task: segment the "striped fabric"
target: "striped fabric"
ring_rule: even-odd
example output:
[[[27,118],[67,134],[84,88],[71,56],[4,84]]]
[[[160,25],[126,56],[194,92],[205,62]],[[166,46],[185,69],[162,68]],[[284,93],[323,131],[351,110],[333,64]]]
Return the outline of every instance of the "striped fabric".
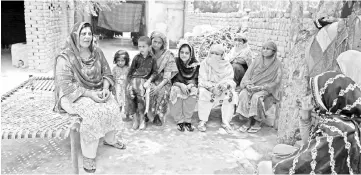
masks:
[[[123,32],[139,32],[142,19],[142,4],[123,3],[121,4],[112,6],[110,11],[101,11],[99,14],[98,26],[114,31]]]

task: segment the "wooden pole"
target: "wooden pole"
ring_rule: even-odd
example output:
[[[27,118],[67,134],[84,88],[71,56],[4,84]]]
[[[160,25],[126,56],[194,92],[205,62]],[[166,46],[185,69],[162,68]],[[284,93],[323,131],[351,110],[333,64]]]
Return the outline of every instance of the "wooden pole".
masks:
[[[75,127],[73,126],[70,131],[70,135],[71,149],[71,153],[72,165],[73,173],[75,174],[79,174],[78,159],[78,154],[77,143],[76,134],[78,133],[77,131],[77,127]]]

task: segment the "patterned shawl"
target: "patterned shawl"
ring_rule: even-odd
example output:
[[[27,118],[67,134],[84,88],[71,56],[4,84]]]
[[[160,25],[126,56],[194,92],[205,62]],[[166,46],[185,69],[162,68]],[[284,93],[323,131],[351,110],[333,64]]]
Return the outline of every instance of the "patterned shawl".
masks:
[[[310,79],[310,85],[312,89],[312,93],[315,103],[315,107],[316,111],[325,114],[341,114],[350,117],[356,117],[361,123],[361,90],[360,85],[354,82],[351,78],[347,77],[343,74],[335,72],[329,71],[318,75]]]
[[[75,91],[79,86],[88,89],[98,89],[102,88],[103,84],[103,79],[106,78],[113,85],[113,77],[109,66],[102,51],[98,48],[94,47],[92,40],[90,47],[91,54],[89,58],[85,59],[80,57],[80,46],[79,42],[80,38],[80,31],[82,26],[87,23],[79,22],[74,25],[70,35],[67,39],[64,47],[60,54],[56,57],[55,62],[54,72],[55,82],[55,94],[56,102],[61,98],[59,94],[67,95]],[[57,61],[61,57],[66,59],[70,66],[71,72],[65,72],[60,75],[56,75],[56,71]],[[76,86],[74,85],[74,81],[76,81]]]
[[[241,85],[245,86],[247,84],[252,84],[258,86],[266,85],[267,84],[274,83],[276,80],[278,76],[279,69],[282,69],[282,64],[277,58],[277,46],[272,42],[268,42],[264,45],[273,48],[275,52],[270,65],[266,66],[264,66],[264,60],[267,59],[262,56],[259,58],[254,60],[251,65],[247,71],[245,76],[242,80]],[[270,91],[276,99],[280,99],[280,95],[279,93],[281,82],[277,82],[277,84],[269,89]]]
[[[177,67],[179,72],[178,73],[174,78],[176,82],[181,82],[186,84],[187,81],[195,79],[197,84],[197,82],[199,71],[199,63],[195,57],[194,50],[192,46],[186,43],[185,43],[181,45],[178,52],[178,57],[176,58],[175,59]],[[190,59],[185,63],[181,60],[180,55],[180,51],[183,46],[186,46],[184,45],[188,46],[189,49],[190,47]]]
[[[154,52],[154,49],[151,50],[151,53],[154,58],[156,58],[157,62],[158,74],[162,72],[164,70],[165,74],[167,72],[171,72],[171,76],[170,79],[175,76],[175,75],[178,71],[174,58],[174,55],[170,50],[166,49],[167,45],[168,45],[166,36],[162,33],[157,31],[155,31],[151,33],[151,40],[152,40],[157,37],[162,39],[163,43],[163,50],[161,50],[162,53],[158,58]]]

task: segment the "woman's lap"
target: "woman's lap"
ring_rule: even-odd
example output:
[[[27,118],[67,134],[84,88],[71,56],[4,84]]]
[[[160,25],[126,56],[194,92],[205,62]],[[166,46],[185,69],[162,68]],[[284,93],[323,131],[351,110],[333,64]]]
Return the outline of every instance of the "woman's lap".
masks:
[[[151,101],[150,108],[153,114],[158,114],[164,115],[167,111],[169,101],[171,85],[169,84],[167,84],[161,88],[156,94],[151,97],[152,100]]]
[[[268,95],[268,92],[266,91],[261,91],[254,93],[251,97],[246,89],[244,89],[240,92],[239,97],[239,101],[236,112],[239,113],[245,117],[249,117],[257,115],[262,115],[262,110],[264,114],[263,102],[263,98]],[[258,119],[261,120],[261,118],[264,118],[264,116],[258,116]]]
[[[83,119],[80,129],[80,132],[86,141],[90,141],[96,139],[98,139],[103,136],[110,131],[123,129],[124,128],[122,120],[120,111],[117,109],[119,108],[115,100],[113,95],[111,95],[106,103],[96,103],[91,99],[87,97],[81,97],[74,103],[72,105],[75,110]]]

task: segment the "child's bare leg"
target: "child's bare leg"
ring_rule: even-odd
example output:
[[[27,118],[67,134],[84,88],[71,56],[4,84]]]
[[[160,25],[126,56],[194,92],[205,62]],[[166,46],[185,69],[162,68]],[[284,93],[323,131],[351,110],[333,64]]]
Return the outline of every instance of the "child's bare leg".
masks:
[[[139,114],[137,113],[136,112],[133,116],[133,124],[132,128],[133,130],[137,130],[139,127]]]
[[[145,117],[144,113],[140,112],[139,117],[140,115],[140,124],[139,128],[140,130],[144,130],[146,127]]]

